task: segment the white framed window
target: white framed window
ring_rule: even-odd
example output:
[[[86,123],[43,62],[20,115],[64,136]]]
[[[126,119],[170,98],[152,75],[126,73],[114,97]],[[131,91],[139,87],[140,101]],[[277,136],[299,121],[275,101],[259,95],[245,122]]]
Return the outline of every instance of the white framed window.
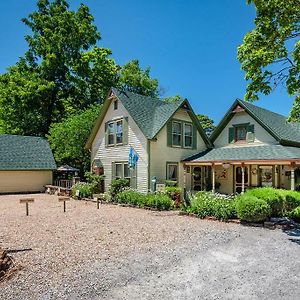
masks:
[[[122,120],[120,120],[116,122],[116,144],[122,144],[123,142],[123,124]]]
[[[109,122],[107,126],[107,130],[108,140],[107,144],[110,145],[114,145],[115,143],[115,123],[113,122]]]
[[[167,174],[166,179],[169,180],[174,181],[178,181],[178,163],[169,162],[171,163],[167,163]]]
[[[106,132],[107,138],[106,145],[109,146],[122,145],[124,141],[124,132],[123,119],[119,119],[119,120],[110,121],[107,123],[107,127]]]
[[[117,110],[118,108],[118,100],[115,100],[114,103],[114,110]]]
[[[193,129],[192,124],[188,123],[184,123],[184,147],[188,148],[192,148],[193,142]]]
[[[172,145],[180,147],[182,144],[182,123],[177,121],[173,121],[172,124]]]
[[[127,162],[115,162],[114,165],[115,170],[113,170],[114,175],[115,173],[114,179],[129,179],[130,181],[130,170]]]

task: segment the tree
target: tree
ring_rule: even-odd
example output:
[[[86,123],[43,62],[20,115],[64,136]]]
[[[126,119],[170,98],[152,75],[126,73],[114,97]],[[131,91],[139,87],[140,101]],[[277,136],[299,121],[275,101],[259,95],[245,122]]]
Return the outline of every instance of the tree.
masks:
[[[300,119],[300,56],[300,43],[299,39],[300,33],[300,0],[247,0],[248,4],[254,4],[256,9],[255,28],[244,36],[243,44],[238,47],[238,58],[242,65],[242,69],[246,72],[245,79],[249,81],[246,92],[245,99],[251,101],[258,99],[258,93],[262,93],[267,95],[280,84],[285,86],[289,95],[295,96],[295,102],[291,114],[291,119]]]
[[[214,121],[207,116],[202,114],[197,114],[197,117],[202,127],[207,135],[210,136],[212,132],[215,128]]]
[[[52,125],[49,131],[49,135],[47,136],[54,154],[55,159],[58,164],[62,164],[66,163],[78,168],[81,170],[81,175],[90,168],[90,153],[85,149],[85,145],[101,109],[100,104],[95,104],[87,109],[82,111],[75,115],[70,116],[63,121]]]
[[[158,80],[150,78],[150,66],[144,70],[140,67],[138,60],[132,60],[121,68],[119,75],[118,87],[136,93],[147,96],[158,97],[159,93],[158,88]]]
[[[112,51],[94,46],[100,38],[100,34],[93,22],[93,18],[86,5],[81,5],[77,11],[70,10],[66,0],[38,0],[37,5],[37,11],[30,14],[28,18],[24,18],[23,21],[31,30],[33,34],[25,36],[29,49],[16,65],[10,68],[7,73],[0,76],[0,119],[1,131],[8,133],[13,133],[37,135],[46,135],[52,123],[59,122],[68,115],[85,108],[96,102],[101,102],[112,85],[116,84],[118,67],[113,60],[108,58]]]
[[[176,96],[165,97],[163,100],[163,102],[168,103],[174,103],[178,102],[182,100],[182,97],[179,95],[174,95]]]

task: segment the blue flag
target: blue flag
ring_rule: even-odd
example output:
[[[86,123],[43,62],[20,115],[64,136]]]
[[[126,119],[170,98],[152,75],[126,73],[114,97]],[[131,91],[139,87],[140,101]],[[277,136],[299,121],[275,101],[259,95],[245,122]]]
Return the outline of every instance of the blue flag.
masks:
[[[137,154],[132,146],[130,146],[129,155],[128,162],[129,168],[130,168],[134,169],[136,166],[137,162],[139,158],[138,154]]]

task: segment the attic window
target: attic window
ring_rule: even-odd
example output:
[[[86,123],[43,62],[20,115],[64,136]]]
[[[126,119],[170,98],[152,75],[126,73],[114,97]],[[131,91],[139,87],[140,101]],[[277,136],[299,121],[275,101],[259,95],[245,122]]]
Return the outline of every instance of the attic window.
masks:
[[[115,100],[114,103],[114,110],[117,110],[118,108],[118,100]]]

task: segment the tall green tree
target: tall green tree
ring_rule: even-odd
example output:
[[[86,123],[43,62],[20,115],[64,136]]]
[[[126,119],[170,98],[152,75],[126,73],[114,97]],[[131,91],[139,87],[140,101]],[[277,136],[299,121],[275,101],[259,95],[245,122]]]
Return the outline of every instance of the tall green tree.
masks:
[[[207,135],[210,136],[213,131],[214,130],[216,126],[214,125],[214,121],[212,119],[205,115],[201,114],[197,114],[197,117],[202,127]]]
[[[53,124],[50,128],[48,138],[49,141],[54,154],[55,159],[58,164],[62,164],[67,163],[80,169],[82,176],[90,167],[90,153],[85,148],[86,141],[91,132],[92,129],[101,109],[101,105],[95,104],[87,109],[82,111],[75,115],[69,116],[62,122]]]
[[[159,97],[158,80],[150,77],[150,66],[144,70],[141,68],[138,60],[133,60],[123,66],[120,71],[119,74],[118,86],[123,89],[146,96]]]
[[[100,34],[93,22],[93,17],[90,13],[88,7],[81,4],[77,11],[70,10],[66,0],[37,0],[37,10],[22,20],[31,30],[31,34],[25,37],[28,44],[28,50],[18,63],[9,69],[7,73],[0,76],[0,116],[2,131],[22,134],[45,135],[48,131],[51,124],[59,121],[63,118],[79,109],[83,109],[97,101],[101,101],[111,85],[116,84],[118,67],[113,60],[109,58],[110,50],[95,47],[96,43],[100,38]],[[24,122],[17,123],[24,117]]]
[[[241,63],[243,69],[246,73],[245,78],[248,83],[245,99],[250,101],[258,99],[258,94],[262,93],[267,95],[279,85],[285,86],[289,95],[295,96],[295,101],[291,113],[291,120],[300,120],[300,42],[299,38],[300,34],[300,0],[247,0],[248,4],[253,4],[256,9],[255,28],[244,36],[243,44],[238,47],[238,58]]]

